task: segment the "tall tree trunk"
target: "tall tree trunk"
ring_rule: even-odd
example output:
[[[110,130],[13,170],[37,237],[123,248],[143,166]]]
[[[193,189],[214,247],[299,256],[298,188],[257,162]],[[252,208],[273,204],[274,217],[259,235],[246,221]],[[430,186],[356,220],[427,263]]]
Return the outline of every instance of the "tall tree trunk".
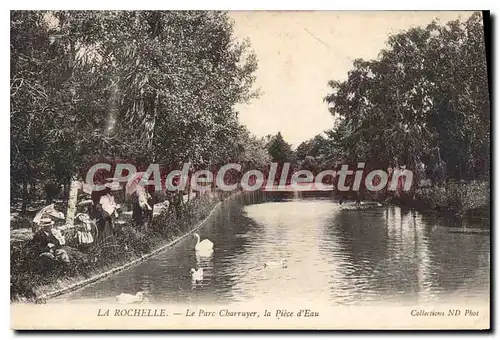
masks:
[[[75,225],[74,224],[74,220],[76,213],[76,208],[78,193],[79,188],[80,190],[81,184],[74,175],[71,181],[69,194],[67,210],[66,217],[66,225],[71,226]]]

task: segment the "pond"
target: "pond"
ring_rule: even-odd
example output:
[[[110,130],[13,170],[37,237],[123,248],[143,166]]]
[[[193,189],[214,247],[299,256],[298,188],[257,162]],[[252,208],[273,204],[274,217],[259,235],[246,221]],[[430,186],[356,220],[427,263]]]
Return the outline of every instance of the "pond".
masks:
[[[340,204],[324,194],[310,197],[304,194],[282,193],[243,196],[223,203],[198,231],[202,239],[209,238],[214,244],[214,253],[208,257],[198,257],[194,249],[196,242],[195,237],[188,237],[176,245],[140,264],[76,291],[57,298],[55,302],[82,302],[114,301],[117,294],[124,293],[133,294],[142,290],[150,302],[200,304],[258,301],[285,301],[296,300],[319,301],[333,305],[365,305],[382,301],[400,305],[449,301],[449,299],[489,301],[490,267],[490,237],[488,220],[471,222],[452,220],[391,206],[370,205],[363,209],[355,209],[351,203]],[[203,267],[203,282],[192,282],[190,268]],[[268,261],[278,262],[286,260],[286,268],[265,266]]]

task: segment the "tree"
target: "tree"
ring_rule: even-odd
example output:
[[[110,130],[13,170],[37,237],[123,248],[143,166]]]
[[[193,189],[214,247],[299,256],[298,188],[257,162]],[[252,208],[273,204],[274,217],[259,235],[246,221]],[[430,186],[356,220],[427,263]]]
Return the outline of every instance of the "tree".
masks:
[[[283,138],[280,131],[276,135],[268,137],[267,148],[273,162],[276,162],[281,164],[287,162],[291,162],[295,160],[294,153],[290,144],[287,143]]]
[[[298,161],[299,161],[301,169],[306,169],[317,173],[323,170],[330,169],[336,165],[331,161],[336,158],[335,151],[335,147],[332,139],[329,138],[330,131],[325,131],[325,136],[318,134],[313,138],[300,144],[297,148],[295,152]]]
[[[152,162],[164,164],[169,170],[177,169],[185,162],[190,162],[195,167],[209,167],[237,157],[236,148],[227,144],[239,145],[239,138],[248,141],[248,137],[242,133],[234,105],[255,97],[251,89],[257,62],[248,42],[234,39],[232,23],[226,12],[190,11],[177,12],[169,11],[13,11],[11,22],[11,96],[12,152],[11,169],[13,182],[20,180],[27,192],[29,182],[46,179],[51,174],[66,185],[75,175],[84,176],[86,169],[95,162],[125,160],[146,167]]]
[[[47,71],[44,66],[49,58],[48,54],[41,51],[46,42],[48,28],[41,13],[24,12],[11,12],[11,110],[10,114],[11,124],[11,198],[19,197],[19,187],[22,188],[23,203],[22,210],[25,212],[29,193],[28,185],[33,185],[37,177],[49,171],[44,157],[43,146],[45,144],[43,120],[39,119],[40,114],[51,114],[49,110],[51,97],[46,85],[45,76]]]
[[[490,124],[486,66],[483,32],[480,14],[476,13],[464,22],[453,21],[441,26],[434,22],[425,27],[413,28],[405,32],[390,36],[388,40],[388,47],[380,52],[378,59],[367,61],[359,59],[355,61],[346,81],[330,81],[331,93],[324,99],[329,105],[329,110],[339,121],[333,132],[336,144],[341,153],[340,157],[354,162],[358,161],[367,162],[374,167],[396,166],[404,164],[415,170],[420,163],[435,164],[447,163],[448,177],[462,179],[488,175],[489,129]]]

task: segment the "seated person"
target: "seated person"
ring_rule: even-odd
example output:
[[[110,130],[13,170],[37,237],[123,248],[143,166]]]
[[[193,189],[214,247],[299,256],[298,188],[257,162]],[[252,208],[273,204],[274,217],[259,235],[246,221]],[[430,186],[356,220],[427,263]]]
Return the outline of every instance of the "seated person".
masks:
[[[56,234],[52,227],[55,223],[49,218],[41,218],[39,225],[41,229],[34,235],[32,242],[34,249],[42,261],[49,267],[53,267],[54,262],[58,262],[66,264],[70,263],[68,253],[61,247],[66,243],[60,231],[58,229]]]
[[[40,228],[35,234],[32,241],[35,248],[40,252],[44,252],[48,251],[52,248],[55,247],[59,248],[61,246],[59,241],[52,232],[52,226],[54,225],[54,221],[49,218],[41,218],[39,225]]]

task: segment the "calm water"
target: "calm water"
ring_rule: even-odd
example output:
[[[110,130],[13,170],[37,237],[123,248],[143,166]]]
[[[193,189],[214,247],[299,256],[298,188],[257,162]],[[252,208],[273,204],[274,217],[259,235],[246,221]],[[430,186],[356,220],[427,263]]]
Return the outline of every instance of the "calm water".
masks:
[[[362,210],[349,210],[327,198],[309,198],[289,197],[258,202],[242,198],[224,203],[221,209],[198,231],[202,239],[209,238],[216,246],[211,258],[197,258],[194,249],[196,239],[189,237],[172,248],[141,264],[75,292],[57,299],[61,302],[115,301],[115,296],[123,292],[133,294],[142,290],[151,302],[190,303],[220,303],[300,299],[312,301],[329,301],[333,304],[365,304],[382,300],[402,304],[437,302],[447,299],[489,300],[490,233],[486,221],[471,223],[452,221],[403,210],[398,207],[378,207]],[[192,284],[190,269],[198,265],[204,268],[204,279],[202,283]],[[287,259],[288,268],[264,268],[264,262]]]

